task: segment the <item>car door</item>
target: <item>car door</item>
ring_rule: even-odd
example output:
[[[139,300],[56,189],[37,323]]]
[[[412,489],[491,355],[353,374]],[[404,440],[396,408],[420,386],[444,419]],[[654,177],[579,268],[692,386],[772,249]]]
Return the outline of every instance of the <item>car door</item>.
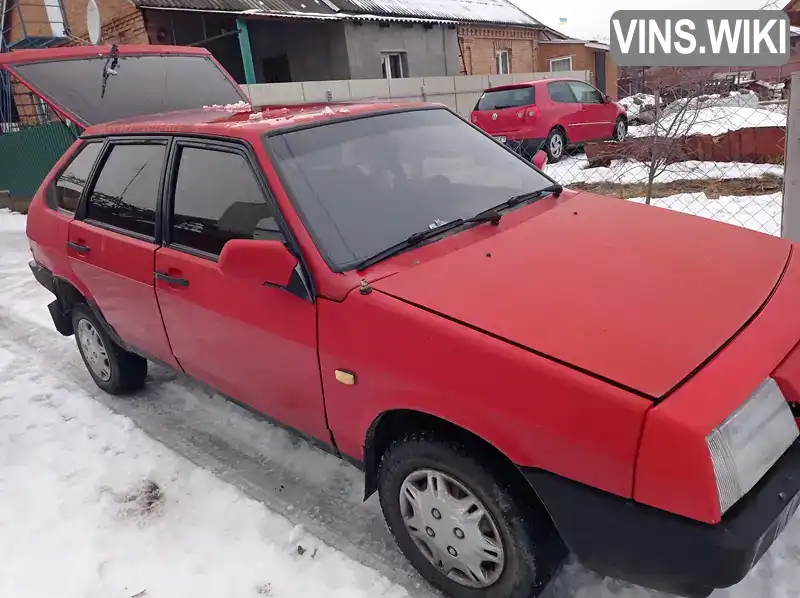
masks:
[[[47,267],[58,277],[69,279],[72,271],[68,255],[65,248],[69,235],[69,227],[74,217],[90,175],[103,147],[103,140],[94,140],[89,142],[83,142],[68,158],[64,166],[48,181],[43,193],[48,211],[39,218],[29,218],[27,222],[28,232],[32,251],[37,261]]]
[[[615,109],[613,104],[605,101],[605,95],[588,83],[577,81],[569,81],[568,83],[574,95],[582,107],[581,116],[586,133],[586,140],[606,139],[610,138],[613,132]]]
[[[231,397],[307,435],[330,442],[326,424],[317,352],[316,304],[278,287],[224,275],[218,268],[218,258],[226,242],[232,239],[285,239],[286,231],[256,163],[245,146],[179,139],[171,157],[170,199],[165,206],[164,245],[156,254],[156,290],[172,350],[186,372]]]
[[[125,343],[146,357],[179,367],[170,350],[156,298],[152,273],[156,249],[156,217],[167,147],[167,139],[128,139],[109,142],[105,148],[89,190],[73,221],[69,225],[67,251],[73,273],[86,289],[108,323]]]
[[[588,133],[582,111],[583,105],[579,103],[567,81],[554,81],[547,84],[548,94],[552,104],[544,116],[552,123],[551,127],[558,124],[564,127],[569,143],[580,143],[586,141]]]

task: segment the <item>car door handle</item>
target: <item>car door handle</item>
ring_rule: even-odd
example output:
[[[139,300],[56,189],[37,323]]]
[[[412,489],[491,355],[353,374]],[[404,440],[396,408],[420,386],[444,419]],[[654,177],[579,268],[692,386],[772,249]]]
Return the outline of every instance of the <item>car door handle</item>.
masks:
[[[155,278],[174,285],[181,286],[189,286],[189,282],[187,279],[171,276],[165,273],[159,272],[154,272]]]
[[[67,247],[79,253],[85,254],[90,252],[90,248],[88,246],[73,242],[67,242]]]

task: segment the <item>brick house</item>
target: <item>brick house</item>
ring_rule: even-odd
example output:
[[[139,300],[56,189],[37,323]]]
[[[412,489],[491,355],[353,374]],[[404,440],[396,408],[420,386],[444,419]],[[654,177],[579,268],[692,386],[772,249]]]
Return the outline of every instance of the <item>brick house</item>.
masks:
[[[463,63],[462,72],[467,75],[588,70],[592,73],[590,82],[613,97],[617,98],[617,68],[611,60],[609,46],[601,43],[570,38],[540,23],[536,22],[527,26],[507,27],[494,27],[487,25],[460,25],[458,31]]]

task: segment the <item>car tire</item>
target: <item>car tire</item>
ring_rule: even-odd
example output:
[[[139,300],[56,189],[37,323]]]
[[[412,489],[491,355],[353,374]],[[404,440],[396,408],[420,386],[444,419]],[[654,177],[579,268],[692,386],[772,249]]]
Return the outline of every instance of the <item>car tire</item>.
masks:
[[[613,132],[612,137],[613,141],[620,142],[624,141],[627,135],[627,123],[623,117],[619,117],[615,123]]]
[[[567,145],[567,140],[565,134],[559,128],[553,128],[550,132],[545,142],[544,148],[548,158],[548,163],[557,163],[562,159],[565,153]]]
[[[381,460],[378,475],[378,490],[385,519],[402,552],[426,580],[452,598],[533,598],[539,596],[566,557],[567,551],[544,509],[537,501],[494,474],[499,469],[497,464],[479,460],[460,442],[441,439],[431,432],[414,432],[390,445]],[[462,490],[469,495],[462,500],[474,501],[475,513],[484,512],[477,523],[463,523],[464,531],[454,524],[447,501]],[[474,558],[465,561],[468,566],[456,564],[447,574],[434,562],[445,563],[437,555],[458,557],[458,549],[464,549],[461,559],[477,552],[496,562],[481,561],[476,567]],[[430,509],[430,517],[425,508],[437,503],[428,490],[434,487],[442,488],[442,510]],[[411,488],[415,489],[417,503],[411,500]],[[461,517],[467,517],[471,508],[459,512]],[[420,490],[417,481],[438,479],[422,482],[426,487]],[[492,545],[502,548],[490,555]],[[479,574],[470,576],[465,572],[480,570]],[[425,522],[424,531],[418,528]]]
[[[144,386],[147,373],[147,361],[140,356],[127,351],[118,346],[107,334],[104,327],[89,307],[82,303],[74,306],[72,310],[72,322],[79,351],[86,367],[98,387],[110,394],[118,395],[130,393],[140,389]]]

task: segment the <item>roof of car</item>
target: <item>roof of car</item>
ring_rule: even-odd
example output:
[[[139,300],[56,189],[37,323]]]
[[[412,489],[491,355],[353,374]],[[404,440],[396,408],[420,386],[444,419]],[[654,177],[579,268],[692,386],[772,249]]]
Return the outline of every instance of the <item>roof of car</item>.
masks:
[[[506,89],[510,89],[528,86],[539,86],[555,82],[570,81],[584,82],[573,77],[557,77],[555,78],[540,79],[531,81],[524,81],[498,85],[486,88],[485,91],[494,91]]]
[[[209,106],[199,109],[147,115],[88,127],[83,136],[156,133],[177,133],[237,137],[260,135],[270,131],[295,127],[323,121],[342,120],[356,116],[374,113],[437,107],[435,104],[416,102],[397,102],[378,101],[370,103],[318,103],[294,105],[251,106],[243,102],[225,106]]]

